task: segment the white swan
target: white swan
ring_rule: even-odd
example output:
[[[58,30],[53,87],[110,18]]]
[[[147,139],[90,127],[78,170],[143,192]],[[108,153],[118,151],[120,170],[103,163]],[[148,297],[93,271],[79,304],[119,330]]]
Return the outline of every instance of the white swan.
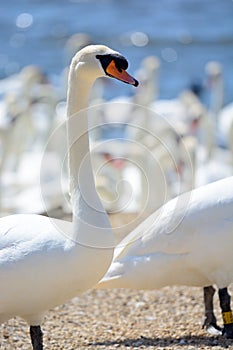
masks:
[[[228,105],[224,106],[224,92],[223,69],[221,63],[217,61],[209,61],[206,65],[205,69],[206,75],[207,85],[210,91],[209,102],[209,108],[214,120],[217,139],[218,143],[222,146],[229,148],[232,153],[233,151],[233,102],[229,103]]]
[[[71,196],[73,208],[73,223],[36,215],[14,215],[6,217],[0,219],[0,324],[17,315],[23,318],[29,323],[33,350],[39,350],[43,348],[42,333],[40,327],[45,311],[64,302],[91,287],[101,279],[111,263],[113,252],[113,233],[106,213],[103,208],[95,189],[89,153],[88,126],[85,109],[87,105],[89,93],[94,80],[100,76],[108,75],[130,84],[137,86],[138,82],[125,71],[128,65],[126,59],[116,52],[105,46],[98,45],[87,47],[77,53],[72,60],[69,78],[68,91],[67,125],[68,129],[70,181]]]
[[[115,250],[113,263],[103,280],[98,284],[96,288],[121,288],[144,289],[157,289],[166,286],[176,285],[199,286],[206,287],[216,284],[219,289],[220,302],[223,314],[224,327],[227,337],[233,338],[233,318],[230,307],[230,298],[227,292],[227,288],[233,281],[233,258],[232,254],[233,244],[233,194],[232,190],[233,184],[233,176],[186,193],[170,201],[154,213],[118,244]],[[211,323],[213,319],[207,320]]]
[[[200,104],[200,117],[201,115],[199,126],[197,129],[197,137],[199,142],[196,151],[196,163],[195,186],[198,187],[217,180],[233,175],[232,160],[232,150],[227,149],[229,142],[228,143],[232,124],[230,110],[228,115],[231,119],[228,118],[229,123],[227,125],[223,122],[221,110],[223,101],[223,81],[221,65],[217,62],[212,61],[207,63],[206,67],[205,67],[207,79],[211,88],[210,89],[210,97],[209,108],[208,110]],[[220,128],[220,124],[222,127],[224,123],[224,128]],[[218,146],[220,145],[225,147]]]

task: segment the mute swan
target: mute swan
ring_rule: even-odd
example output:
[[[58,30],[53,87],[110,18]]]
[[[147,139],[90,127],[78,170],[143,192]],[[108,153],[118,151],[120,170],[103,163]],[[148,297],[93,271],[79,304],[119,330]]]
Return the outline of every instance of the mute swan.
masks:
[[[215,326],[213,309],[210,314],[207,318],[209,304],[211,308],[211,285],[217,284],[219,291],[219,295],[224,324],[224,330],[228,338],[233,338],[233,317],[230,306],[230,297],[226,289],[233,280],[232,256],[233,242],[233,194],[232,190],[233,184],[233,176],[225,179],[215,182],[186,193],[168,202],[137,227],[134,231],[119,243],[114,252],[114,259],[106,275],[95,288],[104,288],[158,289],[165,286],[178,285],[209,287],[205,297],[206,317],[205,326]]]
[[[210,89],[209,102],[209,108],[214,118],[215,127],[217,139],[218,142],[221,146],[229,148],[232,153],[233,151],[233,136],[232,138],[233,130],[233,102],[223,107],[224,103],[224,92],[223,69],[221,63],[217,61],[211,61],[206,64],[205,70],[206,72],[207,87]]]
[[[94,46],[88,46],[77,53],[72,60],[69,77],[68,90],[67,122],[69,150],[70,190],[73,209],[73,223],[36,215],[12,215],[0,219],[0,232],[1,236],[0,247],[0,324],[17,315],[26,320],[30,326],[30,332],[33,350],[43,350],[43,343],[40,325],[47,310],[66,301],[96,284],[104,275],[111,263],[113,252],[113,232],[107,215],[103,208],[95,188],[89,153],[88,126],[86,111],[90,89],[96,78],[107,75],[137,87],[138,82],[126,72],[128,65],[126,59],[116,52],[101,44]]]
[[[229,124],[225,128],[225,133],[221,130],[220,125],[221,115],[220,111],[223,103],[223,83],[221,65],[217,62],[212,61],[207,63],[205,68],[208,82],[211,87],[209,110],[200,104],[201,109],[202,109],[199,127],[197,128],[198,133],[197,137],[199,142],[196,154],[196,164],[195,185],[196,187],[233,175],[232,160],[232,150],[230,151],[227,147],[227,134],[229,135],[231,128],[231,120],[228,118]]]
[[[0,126],[0,150],[1,154],[0,163],[0,206],[1,216],[8,214],[23,212],[26,213],[43,213],[45,196],[41,201],[41,184],[43,181],[43,186],[48,185],[48,195],[46,201],[50,209],[54,209],[53,204],[61,205],[63,196],[59,190],[57,173],[61,170],[56,171],[53,166],[46,167],[46,175],[42,177],[40,171],[41,167],[40,160],[44,158],[45,154],[44,149],[54,124],[53,120],[55,115],[55,106],[57,102],[56,92],[53,86],[46,80],[42,80],[43,76],[38,69],[31,67],[26,67],[23,71],[28,72],[27,77],[24,82],[25,85],[15,91],[5,94],[3,103],[5,106],[5,125]],[[49,153],[50,160],[54,157],[54,162],[58,163],[58,155],[57,150]],[[39,75],[41,79],[39,82]]]

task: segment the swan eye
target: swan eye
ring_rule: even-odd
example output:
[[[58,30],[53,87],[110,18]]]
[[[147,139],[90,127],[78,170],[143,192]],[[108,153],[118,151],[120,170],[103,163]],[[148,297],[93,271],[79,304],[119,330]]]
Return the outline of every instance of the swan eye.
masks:
[[[118,54],[107,54],[105,55],[96,55],[96,58],[100,60],[102,66],[105,72],[107,68],[113,60],[117,69],[120,73],[128,68],[128,63],[126,59],[122,56]]]
[[[115,63],[115,65],[119,72],[125,71],[128,67],[128,63],[126,59],[122,56],[118,55],[114,55],[113,59]]]

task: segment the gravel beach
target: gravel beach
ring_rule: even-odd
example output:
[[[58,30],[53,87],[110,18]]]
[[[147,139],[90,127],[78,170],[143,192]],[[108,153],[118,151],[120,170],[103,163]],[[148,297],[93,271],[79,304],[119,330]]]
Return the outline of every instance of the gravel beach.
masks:
[[[172,287],[167,287],[160,290],[151,291],[117,290],[91,290],[67,303],[52,310],[48,313],[42,327],[44,335],[44,349],[57,350],[62,349],[66,350],[83,349],[157,349],[176,350],[212,349],[216,350],[225,349],[233,349],[233,341],[220,336],[214,337],[206,333],[201,327],[204,319],[203,312],[202,288]],[[0,342],[2,350],[31,349],[30,341],[27,324],[19,318],[15,318],[0,326]],[[133,215],[115,215],[110,218],[114,227],[126,223],[132,223]],[[218,324],[222,325],[220,310],[216,292],[215,301],[215,307]],[[233,296],[233,291],[230,287],[230,291]],[[133,224],[138,224],[136,219]]]

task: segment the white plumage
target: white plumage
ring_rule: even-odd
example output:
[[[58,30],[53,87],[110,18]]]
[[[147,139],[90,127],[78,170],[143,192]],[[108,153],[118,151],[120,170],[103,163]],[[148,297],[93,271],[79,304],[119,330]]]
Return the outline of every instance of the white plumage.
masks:
[[[220,303],[223,315],[224,329],[228,338],[233,338],[233,323],[225,324],[224,312],[231,316],[227,319],[232,321],[232,315],[230,307],[230,297],[227,293],[227,288],[233,281],[233,190],[233,176],[225,179],[200,187],[184,194],[168,202],[142,223],[131,233],[119,243],[115,250],[114,259],[106,275],[95,288],[157,289],[165,286],[180,285],[205,287],[206,293],[210,296],[204,298],[206,316],[205,325],[207,329],[216,334],[220,329],[217,325],[213,310],[208,301],[213,299],[214,290],[210,285],[218,285],[219,291]]]
[[[111,249],[104,249],[89,247],[80,238],[80,242],[71,239],[73,227],[72,223],[36,215],[14,215],[2,218],[0,222],[1,239],[0,244],[0,278],[1,282],[0,305],[0,322],[4,322],[15,315],[21,316],[31,325],[39,325],[43,320],[44,313],[47,309],[63,303],[81,292],[85,291],[93,285],[93,281],[97,281],[102,277],[103,271],[107,269],[112,257]],[[98,242],[101,244],[111,243],[106,236],[106,241]],[[98,233],[93,230],[93,234],[101,234],[101,228]],[[105,235],[109,234],[111,239],[111,233],[108,229]],[[103,230],[104,222],[103,218],[101,225]],[[107,229],[107,220],[104,221]],[[92,245],[96,244],[93,240]]]
[[[103,288],[114,287],[145,289],[155,289],[170,285],[206,286],[214,283],[220,288],[228,286],[233,280],[233,258],[232,254],[233,244],[233,176],[199,188],[171,200],[158,210],[142,223],[115,248],[114,260],[109,270],[98,286]]]
[[[73,211],[73,223],[35,215],[14,215],[0,218],[0,322],[3,322],[17,315],[25,319],[30,325],[30,330],[33,350],[43,350],[42,334],[40,328],[44,313],[50,308],[62,303],[95,285],[104,275],[112,261],[113,251],[113,232],[107,215],[96,192],[92,169],[89,149],[88,128],[86,109],[90,90],[96,78],[107,74],[125,82],[136,86],[138,83],[126,71],[128,64],[124,57],[105,46],[98,45],[85,47],[75,55],[71,63],[68,86],[67,108],[68,122],[67,121],[70,179],[70,188]]]

